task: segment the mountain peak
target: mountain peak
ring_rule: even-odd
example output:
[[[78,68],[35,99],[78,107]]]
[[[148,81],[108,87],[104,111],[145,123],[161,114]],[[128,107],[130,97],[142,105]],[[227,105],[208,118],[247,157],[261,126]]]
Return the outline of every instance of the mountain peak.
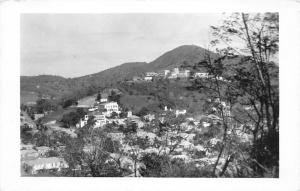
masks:
[[[149,64],[152,67],[158,70],[163,69],[171,69],[177,67],[178,67],[184,63],[182,62],[192,63],[190,64],[196,63],[204,59],[205,53],[206,55],[207,50],[201,47],[194,45],[183,45],[178,47],[167,52]]]

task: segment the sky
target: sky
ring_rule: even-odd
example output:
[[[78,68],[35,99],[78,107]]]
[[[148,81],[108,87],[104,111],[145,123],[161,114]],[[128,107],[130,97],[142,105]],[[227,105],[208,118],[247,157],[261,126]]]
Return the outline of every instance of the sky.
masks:
[[[21,14],[21,75],[29,76],[46,74],[55,75],[59,75],[65,77],[77,77],[94,73],[128,62],[150,62],[166,52],[182,45],[196,45],[207,48],[211,37],[209,30],[209,26],[221,24],[222,14],[202,13],[200,14]]]

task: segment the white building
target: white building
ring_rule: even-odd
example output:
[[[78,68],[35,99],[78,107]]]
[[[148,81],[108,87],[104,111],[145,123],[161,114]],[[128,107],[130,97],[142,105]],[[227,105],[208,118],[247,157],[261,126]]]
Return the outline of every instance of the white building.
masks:
[[[166,78],[169,74],[170,72],[170,70],[163,70],[159,72],[159,76]]]
[[[158,76],[158,73],[154,72],[146,72],[146,76],[151,77]]]
[[[180,115],[185,115],[186,114],[186,110],[184,109],[182,110],[175,110],[175,113],[176,117]]]
[[[180,71],[177,75],[177,77],[182,78],[186,78],[190,76],[190,70],[182,70],[184,71]]]
[[[34,114],[34,120],[37,120],[45,116],[45,114],[41,113],[37,114]]]
[[[93,108],[89,108],[88,111],[93,112],[91,111],[96,111],[98,109],[95,107],[91,107]]]
[[[21,158],[22,160],[33,159],[38,158],[39,154],[36,150],[32,149],[27,149],[25,150],[21,150]]]
[[[64,159],[56,157],[51,157],[47,158],[39,158],[34,160],[30,160],[26,161],[23,163],[25,168],[26,169],[32,174],[36,174],[39,170],[43,170],[43,169],[47,170],[54,169],[60,170],[63,168],[68,168],[68,164],[67,163]]]
[[[101,127],[103,127],[106,123],[107,125],[107,120],[105,115],[101,114],[96,114],[94,115],[95,119],[94,117],[95,121],[95,125],[94,128]]]
[[[132,117],[133,113],[132,115],[132,111],[128,111],[127,113],[127,117]]]
[[[104,103],[100,104],[100,106],[101,108],[106,110],[106,111],[102,113],[106,116],[112,116],[110,115],[114,112],[118,114],[120,114],[121,113],[119,109],[118,103],[116,102],[106,102],[108,103]]]
[[[170,70],[164,70],[163,73],[164,71],[164,76],[167,76],[170,72]]]
[[[94,128],[96,128],[104,126],[108,122],[106,116],[100,112],[93,112],[95,113],[91,113],[90,116],[94,116],[95,123]],[[78,127],[82,127],[86,125],[88,121],[89,117],[89,115],[85,115],[83,119],[80,120]]]
[[[167,106],[164,106],[164,111],[173,111],[172,108],[168,108]]]
[[[146,81],[152,81],[153,77],[151,76],[145,76],[144,79]]]
[[[174,68],[169,77],[170,79],[179,78],[186,78],[190,76],[190,70],[186,70],[180,71],[179,68]]]
[[[85,126],[86,125],[89,118],[89,115],[85,115],[83,119],[80,119],[78,126],[79,128],[80,126],[80,128]]]
[[[174,68],[172,74],[178,75],[179,73],[179,68]]]
[[[47,152],[48,152],[52,149],[49,147],[45,146],[41,146],[39,147],[35,147],[35,148],[39,154],[41,156],[45,156]]]
[[[208,78],[209,76],[209,74],[207,73],[202,73],[198,72],[200,73],[195,73],[194,76],[196,78]]]
[[[153,114],[148,114],[144,116],[143,115],[144,120],[146,120],[151,121],[155,119],[155,115]]]

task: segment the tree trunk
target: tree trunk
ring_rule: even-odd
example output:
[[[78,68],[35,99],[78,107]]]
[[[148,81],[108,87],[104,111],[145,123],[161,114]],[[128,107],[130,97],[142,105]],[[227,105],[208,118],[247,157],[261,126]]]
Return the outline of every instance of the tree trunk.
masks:
[[[215,173],[217,166],[219,162],[221,156],[225,147],[225,143],[223,143],[220,151],[216,161],[214,165],[214,167],[212,172],[212,176],[215,177],[216,176]]]
[[[251,39],[249,32],[247,21],[245,17],[245,15],[246,14],[242,13],[242,18],[246,33],[246,37],[249,45],[249,47],[251,51],[252,56],[255,62],[256,67],[259,74],[260,79],[263,85],[263,87],[265,87],[265,83],[261,69],[258,62],[256,58],[256,55],[252,44]]]
[[[137,173],[136,170],[137,172],[136,167],[136,159],[134,162],[134,176],[137,177]]]
[[[227,168],[229,164],[233,159],[233,155],[229,155],[227,158],[222,170],[222,171],[219,176],[223,176],[226,171]]]

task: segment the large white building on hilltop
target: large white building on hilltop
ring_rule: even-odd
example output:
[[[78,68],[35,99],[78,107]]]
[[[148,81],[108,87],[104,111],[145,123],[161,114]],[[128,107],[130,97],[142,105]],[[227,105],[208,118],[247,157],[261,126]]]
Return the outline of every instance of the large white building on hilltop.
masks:
[[[186,78],[190,76],[190,70],[184,70],[180,71],[179,68],[174,68],[172,72],[171,72],[169,77],[170,79],[181,78]]]
[[[102,112],[104,115],[109,117],[114,112],[118,114],[120,114],[121,113],[119,109],[119,106],[117,102],[105,102],[107,103],[103,103],[99,105],[99,109],[102,110],[104,109],[104,111]]]
[[[170,74],[170,70],[163,70],[159,72],[158,75],[165,78]]]

